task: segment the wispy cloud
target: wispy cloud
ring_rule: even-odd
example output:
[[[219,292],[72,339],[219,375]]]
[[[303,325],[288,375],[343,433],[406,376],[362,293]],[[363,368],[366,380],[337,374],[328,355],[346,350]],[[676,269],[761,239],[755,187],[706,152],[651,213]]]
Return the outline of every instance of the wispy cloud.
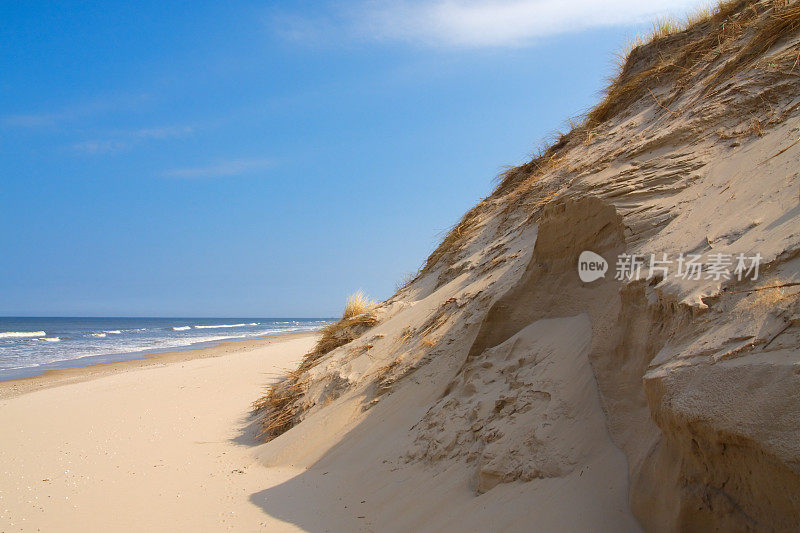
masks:
[[[33,114],[16,114],[3,116],[0,122],[5,126],[19,128],[34,128],[46,126],[53,126],[66,115],[55,113],[35,113]]]
[[[74,144],[71,148],[76,152],[94,155],[99,154],[104,154],[126,150],[130,147],[129,143],[121,141],[103,140],[89,140]]]
[[[273,18],[274,28],[287,39],[315,43],[344,39],[370,40],[384,42],[401,42],[432,47],[467,48],[486,47],[517,47],[530,45],[543,37],[601,27],[635,24],[670,15],[681,15],[708,2],[693,0],[572,0],[568,2],[561,0],[397,0],[386,2],[366,1],[349,8],[335,8],[326,15],[311,19],[287,13]]]
[[[130,133],[131,137],[142,139],[163,139],[183,137],[192,134],[195,129],[190,126],[170,126],[168,127],[145,128],[132,131]]]
[[[193,133],[194,129],[189,126],[171,126],[167,127],[146,128],[117,132],[104,139],[93,139],[73,144],[71,147],[74,152],[93,155],[125,151],[144,141],[157,140],[162,140],[185,137]]]
[[[85,102],[71,104],[56,110],[45,110],[28,113],[20,113],[10,114],[0,117],[0,125],[13,128],[32,128],[53,127],[69,122],[94,116],[113,111],[135,107],[140,105],[144,102],[151,99],[151,95],[143,94],[128,94],[109,97],[99,97]]]
[[[162,174],[163,177],[174,178],[184,178],[189,179],[204,178],[233,177],[250,174],[270,167],[274,165],[274,161],[270,159],[260,158],[244,158],[242,159],[234,159],[218,162],[203,166],[180,168],[169,170]]]

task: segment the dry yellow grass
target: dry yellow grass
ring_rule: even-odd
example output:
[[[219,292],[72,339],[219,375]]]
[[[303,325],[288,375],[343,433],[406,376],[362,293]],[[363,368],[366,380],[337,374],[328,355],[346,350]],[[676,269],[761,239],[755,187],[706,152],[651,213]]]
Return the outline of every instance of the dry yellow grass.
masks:
[[[663,38],[683,30],[686,26],[674,18],[667,18],[656,21],[653,25],[649,41],[657,39]]]
[[[363,291],[359,290],[348,297],[344,311],[342,316],[342,320],[346,320],[367,312],[376,305],[376,302],[366,297]]]
[[[362,291],[358,291],[349,297],[340,320],[330,324],[323,328],[321,336],[313,350],[304,356],[298,368],[287,373],[284,379],[268,386],[264,395],[253,403],[253,411],[261,419],[261,430],[258,436],[269,441],[294,426],[303,408],[302,400],[307,388],[306,373],[317,364],[325,354],[354,340],[370,328],[377,324],[377,319],[373,311],[376,304],[364,295]]]
[[[417,277],[421,273],[418,269],[417,271],[405,273],[401,279],[395,284],[395,292],[398,292],[410,285]]]
[[[764,132],[763,126],[760,120],[756,118],[752,118],[750,124],[750,132],[754,135],[759,136],[763,136]]]
[[[485,203],[481,202],[463,216],[460,222],[449,232],[441,243],[428,258],[422,271],[428,271],[439,262],[439,260],[446,256],[456,249],[474,234],[480,222]]]
[[[714,9],[703,9],[689,16],[685,24],[672,20],[658,22],[645,43],[640,40],[635,41],[620,63],[621,67],[606,90],[604,99],[587,115],[586,126],[591,128],[611,118],[647,94],[649,83],[672,81],[678,90],[697,73],[700,66],[712,64],[715,59],[730,53],[732,44],[747,34],[749,35],[732,57],[706,84],[709,90],[738,72],[771,48],[782,38],[788,37],[800,30],[800,3],[774,2],[770,5],[750,0],[721,1]]]
[[[619,55],[617,73],[609,82],[601,101],[587,113],[583,122],[573,126],[572,131],[560,135],[550,147],[539,152],[529,163],[507,169],[500,177],[500,184],[493,193],[494,197],[517,194],[520,188],[528,188],[541,174],[558,166],[559,154],[573,138],[588,144],[594,137],[596,127],[612,118],[644,97],[670,114],[680,113],[670,105],[687,88],[703,69],[711,68],[718,60],[731,57],[718,71],[716,75],[708,77],[706,91],[740,71],[782,39],[797,33],[800,28],[800,2],[781,0],[771,2],[759,2],[752,0],[725,0],[712,7],[702,8],[688,15],[683,22],[673,19],[666,19],[656,23],[649,34],[631,39]],[[657,97],[651,88],[655,83],[671,87],[671,93],[665,97]],[[457,233],[442,243],[452,247]],[[438,259],[442,254],[437,253],[432,258]]]
[[[709,6],[702,6],[689,13],[686,18],[685,28],[687,28],[694,25],[708,20],[715,15],[716,9]]]
[[[367,312],[330,324],[322,330],[322,335],[314,350],[306,356],[301,364],[301,369],[305,370],[313,366],[319,358],[331,351],[350,342],[356,338],[365,330],[377,324],[377,318],[370,312]]]
[[[724,80],[759,56],[765,53],[782,38],[786,37],[800,29],[800,4],[796,1],[790,5],[786,2],[774,2],[771,11],[767,16],[759,18],[755,26],[753,35],[739,51],[732,60],[728,61],[714,79]]]

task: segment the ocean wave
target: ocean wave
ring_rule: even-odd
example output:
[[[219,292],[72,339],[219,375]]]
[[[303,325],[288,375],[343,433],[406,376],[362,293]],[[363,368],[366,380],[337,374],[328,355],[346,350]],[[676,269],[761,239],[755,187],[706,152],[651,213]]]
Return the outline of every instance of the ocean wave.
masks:
[[[46,335],[46,331],[37,331],[33,332],[0,332],[0,339],[7,338],[21,338],[42,337]]]
[[[103,331],[103,333],[110,334],[120,334],[123,332],[120,330],[109,330],[107,331]]]
[[[139,323],[90,322],[75,324],[73,320],[65,321],[63,326],[38,323],[3,324],[0,328],[0,377],[4,377],[15,369],[32,368],[42,365],[70,367],[80,363],[69,362],[87,357],[98,357],[97,362],[124,360],[140,357],[139,353],[168,351],[190,347],[195,348],[211,343],[227,342],[315,328],[326,321],[300,321],[283,319],[262,321],[251,319],[250,323],[234,322],[235,319],[204,318],[194,323],[174,324],[175,319],[156,321],[150,319]],[[51,328],[47,330],[34,330],[37,326]],[[194,329],[193,325],[203,326],[210,329]],[[172,327],[189,329],[176,331]],[[114,327],[105,331],[101,327]]]
[[[242,336],[235,335],[233,336],[226,336],[204,337],[199,339],[195,339],[190,345],[198,344],[202,344],[212,342],[216,342],[226,340],[241,339]]]
[[[225,328],[243,327],[249,325],[245,323],[241,323],[239,324],[234,324],[212,325],[195,325],[194,328],[199,329]]]
[[[183,331],[191,329],[191,326],[174,326],[168,329],[170,329],[173,331]]]

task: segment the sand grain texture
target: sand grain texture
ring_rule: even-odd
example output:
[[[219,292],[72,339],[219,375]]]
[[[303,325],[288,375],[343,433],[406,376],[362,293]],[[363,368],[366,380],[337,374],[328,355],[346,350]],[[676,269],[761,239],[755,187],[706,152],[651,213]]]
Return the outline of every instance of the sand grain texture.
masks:
[[[297,530],[296,526],[266,515],[250,501],[251,495],[298,474],[292,467],[266,470],[252,457],[253,429],[249,416],[250,404],[268,378],[294,365],[316,340],[314,334],[274,340],[263,346],[251,342],[225,355],[127,369],[95,379],[35,391],[0,402],[0,427],[3,433],[0,448],[0,531],[220,531]],[[336,524],[336,513],[316,517],[316,525]],[[303,502],[301,491],[287,507]],[[308,511],[308,520],[315,520],[313,510]]]

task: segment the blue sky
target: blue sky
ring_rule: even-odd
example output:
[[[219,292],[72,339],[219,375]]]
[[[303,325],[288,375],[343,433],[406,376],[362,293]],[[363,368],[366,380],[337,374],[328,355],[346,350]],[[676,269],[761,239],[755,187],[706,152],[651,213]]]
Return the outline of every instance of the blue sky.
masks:
[[[0,9],[0,315],[89,316],[327,316],[338,314],[348,293],[361,288],[379,300],[390,296],[397,280],[420,265],[451,224],[493,188],[492,178],[506,165],[523,163],[547,136],[593,105],[613,68],[615,52],[660,15],[687,12],[695,2],[507,0],[439,1],[424,2],[102,2],[3,2]]]

